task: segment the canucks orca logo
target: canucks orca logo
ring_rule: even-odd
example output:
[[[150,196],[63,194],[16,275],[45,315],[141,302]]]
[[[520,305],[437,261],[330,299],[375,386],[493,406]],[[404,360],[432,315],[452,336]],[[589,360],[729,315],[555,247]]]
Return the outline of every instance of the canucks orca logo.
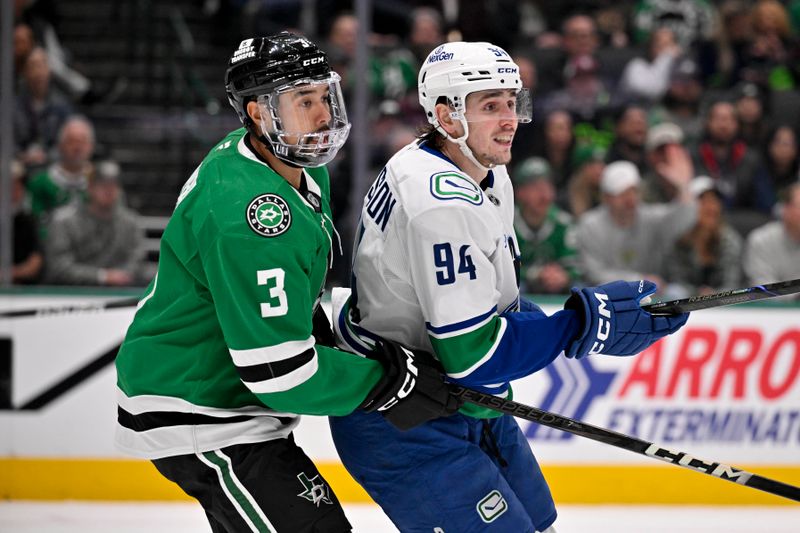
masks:
[[[274,194],[263,194],[253,199],[248,206],[247,211],[247,220],[248,224],[253,231],[258,234],[267,237],[273,237],[281,234],[288,230],[291,224],[291,213],[285,200],[279,196]]]
[[[430,191],[433,196],[441,200],[456,200],[465,201],[474,205],[481,205],[484,198],[481,189],[469,178],[461,174],[454,172],[442,172],[431,175],[430,182]]]

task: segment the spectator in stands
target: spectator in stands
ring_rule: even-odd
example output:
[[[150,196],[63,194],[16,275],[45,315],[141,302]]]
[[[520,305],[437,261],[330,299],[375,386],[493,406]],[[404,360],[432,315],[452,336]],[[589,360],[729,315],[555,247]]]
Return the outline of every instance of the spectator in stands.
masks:
[[[17,160],[12,160],[12,178],[11,201],[13,216],[13,253],[11,279],[13,284],[27,284],[36,283],[40,278],[43,265],[43,256],[40,244],[38,226],[27,205],[25,187],[25,166]]]
[[[414,65],[418,65],[422,64],[431,50],[445,42],[444,29],[444,24],[440,12],[433,8],[429,7],[421,7],[414,9],[411,13],[411,28],[409,33],[408,42],[409,48],[414,55],[415,59]]]
[[[744,59],[745,63],[740,75],[743,80],[757,83],[778,91],[793,89],[797,87],[799,80],[800,60],[797,42],[792,36],[788,13],[783,5],[776,0],[761,0],[752,6],[751,17],[753,28],[753,36]]]
[[[544,119],[544,129],[541,141],[532,149],[532,154],[542,157],[547,160],[551,167],[553,181],[557,189],[561,190],[566,186],[566,182],[571,173],[571,156],[575,141],[572,118],[567,111],[557,110],[547,114]],[[520,161],[527,156],[529,152],[515,142],[514,156]]]
[[[622,160],[631,162],[636,165],[641,174],[646,169],[645,144],[648,132],[647,113],[643,107],[631,104],[621,109],[615,122],[615,139],[606,157],[608,163]]]
[[[333,49],[332,51],[344,54],[350,63],[355,57],[357,43],[358,21],[357,17],[351,12],[342,12],[335,17],[332,23],[328,36],[328,47]]]
[[[17,98],[14,113],[14,137],[22,162],[28,166],[45,165],[49,159],[49,153],[56,143],[56,135],[72,111],[72,107],[67,98],[51,84],[51,75],[46,52],[41,47],[36,47],[28,55],[23,71],[23,85]]]
[[[670,122],[679,126],[684,133],[686,145],[693,146],[698,143],[702,135],[703,126],[702,119],[699,113],[701,99],[703,92],[703,87],[700,80],[699,68],[696,62],[685,55],[674,64],[666,94],[663,99],[662,106],[658,106],[651,110],[648,122],[652,124],[663,122]]]
[[[573,73],[567,70],[567,66],[573,64],[573,70],[578,58],[588,56],[596,61],[595,55],[599,45],[596,23],[591,16],[584,14],[576,14],[565,19],[561,27],[561,51],[553,61],[544,62],[540,78],[543,93],[548,93],[554,90],[562,88],[568,76]],[[582,61],[588,64],[588,60]]]
[[[546,113],[561,110],[567,111],[573,115],[585,121],[593,121],[600,112],[611,105],[611,94],[607,85],[600,75],[600,64],[594,56],[584,55],[571,58],[564,67],[565,88],[554,91],[547,97],[542,105]]]
[[[680,46],[688,50],[699,41],[711,39],[714,29],[716,13],[715,8],[711,2],[704,0],[672,0],[668,1],[656,0],[639,0],[636,4],[632,17],[632,22],[635,40],[640,43],[646,42],[652,33],[659,28],[668,27],[673,31]]]
[[[689,172],[674,177],[679,180],[675,185],[682,192],[677,200],[668,204],[642,204],[640,200],[640,175],[635,165],[627,161],[617,161],[606,166],[601,179],[602,205],[583,214],[577,224],[577,246],[580,258],[580,267],[585,282],[591,284],[601,284],[617,279],[648,279],[663,287],[663,257],[681,235],[694,224],[696,217],[696,206],[688,190],[688,185],[693,176]]]
[[[599,46],[599,41],[596,23],[591,16],[584,14],[577,14],[566,18],[562,26],[563,42],[563,48],[565,55],[565,65],[576,58],[586,56],[594,56]]]
[[[755,207],[762,212],[771,213],[779,196],[791,185],[798,182],[800,178],[800,150],[797,133],[791,126],[785,124],[772,127],[765,139],[762,154],[761,165],[754,178],[756,189]]]
[[[13,54],[14,62],[14,72],[16,83],[16,90],[19,91],[23,86],[22,75],[26,61],[36,44],[33,32],[29,25],[23,23],[19,23],[14,26],[13,40],[14,48]]]
[[[689,151],[683,145],[683,133],[677,125],[670,123],[662,123],[651,127],[648,131],[645,145],[647,154],[647,167],[643,176],[642,191],[642,199],[648,203],[672,202],[681,192],[673,185],[681,180],[675,178],[675,174],[694,173],[693,165]]]
[[[780,201],[780,221],[773,221],[752,231],[747,238],[743,260],[744,271],[748,282],[753,285],[800,278],[800,184],[796,183],[789,187]]]
[[[743,82],[736,87],[734,93],[735,100],[734,104],[740,127],[740,137],[750,148],[759,149],[763,143],[767,125],[766,117],[768,113],[765,108],[768,96],[755,83]]]
[[[726,208],[744,209],[754,207],[754,175],[760,163],[758,153],[750,149],[739,137],[739,127],[734,106],[729,101],[717,101],[710,105],[707,113],[704,139],[692,154],[697,173],[710,176],[719,182],[718,187],[725,195]]]
[[[567,204],[572,215],[577,218],[581,217],[585,212],[598,206],[601,200],[600,183],[605,166],[606,149],[592,144],[581,144],[575,147],[573,158],[573,164],[574,172],[569,179],[567,193]]]
[[[512,57],[513,62],[518,66],[523,87],[528,88],[532,94],[536,94],[538,79],[536,64],[528,55],[516,53]]]
[[[58,132],[58,157],[48,168],[34,175],[27,185],[31,200],[32,212],[42,223],[46,223],[46,218],[52,210],[69,202],[75,198],[84,195],[88,185],[88,177],[92,169],[91,161],[95,146],[95,133],[91,122],[85,117],[74,115],[67,120]]]
[[[74,202],[57,210],[52,217],[46,243],[47,281],[52,284],[123,286],[138,285],[145,280],[139,278],[144,259],[144,236],[136,213],[122,205],[120,201],[119,165],[113,161],[102,161],[97,164],[90,176],[87,197],[84,201]]]
[[[56,31],[59,22],[58,5],[58,0],[16,0],[15,5],[15,23],[25,23],[31,28],[35,41],[45,49],[53,81],[57,86],[67,94],[72,101],[82,101],[87,102],[96,98],[96,94],[91,94],[91,82],[87,77],[71,66],[68,52],[63,47]]]
[[[670,298],[680,298],[698,294],[702,295],[740,287],[742,275],[741,268],[742,238],[725,220],[723,206],[723,195],[716,187],[713,178],[701,176],[692,180],[689,186],[691,194],[698,202],[696,224],[679,238],[665,262],[665,274],[669,286]]]
[[[619,84],[618,89],[634,100],[640,100],[652,102],[659,101],[667,91],[673,66],[681,51],[675,39],[674,32],[667,27],[661,27],[652,32],[648,45],[648,58],[637,57],[630,60],[623,71]]]
[[[521,269],[521,292],[557,294],[568,293],[571,286],[575,284],[578,278],[577,261],[573,231],[572,217],[554,204],[556,191],[552,181],[550,165],[542,158],[534,157],[525,160],[515,169],[512,175],[516,205],[514,225],[520,249]]]
[[[457,18],[454,24],[459,33],[459,40],[468,41],[483,41],[490,42],[506,50],[511,49],[518,31],[520,16],[520,0],[466,1],[457,1]],[[444,6],[450,2],[444,1],[440,4]],[[449,7],[453,8],[453,2]]]

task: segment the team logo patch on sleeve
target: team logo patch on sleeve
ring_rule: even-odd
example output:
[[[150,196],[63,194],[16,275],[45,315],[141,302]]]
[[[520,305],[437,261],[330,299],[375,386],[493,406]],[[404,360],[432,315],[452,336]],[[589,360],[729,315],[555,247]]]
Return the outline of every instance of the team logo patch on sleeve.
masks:
[[[483,194],[477,184],[467,177],[458,173],[452,172],[443,172],[432,175],[430,179],[430,186],[431,194],[436,198],[443,200],[461,200],[476,205],[481,205],[484,199]]]
[[[291,224],[291,213],[287,202],[279,196],[274,194],[262,194],[251,201],[247,209],[247,221],[251,229],[258,234],[267,237],[273,237],[281,234],[288,230]]]

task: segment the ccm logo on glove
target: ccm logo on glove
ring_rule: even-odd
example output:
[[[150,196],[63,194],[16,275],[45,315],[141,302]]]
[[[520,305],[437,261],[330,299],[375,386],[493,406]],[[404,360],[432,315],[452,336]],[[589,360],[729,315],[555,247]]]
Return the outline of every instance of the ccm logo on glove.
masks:
[[[377,342],[371,357],[380,361],[384,369],[384,374],[359,407],[367,412],[378,411],[390,423],[398,429],[406,431],[433,419],[454,414],[460,408],[462,401],[451,393],[450,387],[446,382],[440,363],[430,354],[426,352],[409,350],[395,342],[383,339]]]
[[[597,338],[589,352],[589,355],[601,353],[605,346],[604,342],[599,342],[608,340],[611,329],[611,312],[607,306],[608,298],[606,294],[596,292],[594,295],[598,301],[597,310]]]
[[[575,311],[580,324],[576,335],[566,348],[564,353],[568,357],[581,358],[591,354],[616,355],[620,356],[637,354],[661,338],[675,332],[686,323],[689,315],[653,316],[641,307],[641,301],[656,292],[656,285],[649,281],[644,280],[634,282],[618,281],[605,284],[597,287],[575,288],[565,304],[565,309]]]
[[[416,384],[416,377],[418,374],[418,370],[415,365],[413,353],[400,345],[400,349],[404,352],[406,357],[405,368],[406,371],[404,381],[400,388],[390,400],[377,409],[379,411],[384,411],[389,409],[395,405],[401,400],[407,397],[412,391]]]

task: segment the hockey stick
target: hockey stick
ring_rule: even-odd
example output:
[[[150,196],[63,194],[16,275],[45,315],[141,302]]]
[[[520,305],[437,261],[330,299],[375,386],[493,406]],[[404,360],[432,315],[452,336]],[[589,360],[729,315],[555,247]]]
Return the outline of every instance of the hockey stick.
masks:
[[[800,279],[795,279],[775,283],[725,291],[703,296],[695,296],[688,298],[644,305],[643,309],[655,315],[669,315],[729,305],[796,293],[800,292]]]
[[[452,394],[466,402],[544,425],[550,427],[670,463],[779,496],[800,502],[800,488],[789,484],[767,478],[719,462],[707,462],[683,452],[663,448],[653,443],[607,429],[577,421],[573,419],[516,402],[456,385],[451,385]]]
[[[128,298],[106,302],[92,303],[86,304],[45,307],[32,309],[25,309],[0,312],[0,318],[41,317],[47,317],[71,315],[76,314],[92,314],[107,310],[128,307],[134,307],[138,305],[140,298]]]

